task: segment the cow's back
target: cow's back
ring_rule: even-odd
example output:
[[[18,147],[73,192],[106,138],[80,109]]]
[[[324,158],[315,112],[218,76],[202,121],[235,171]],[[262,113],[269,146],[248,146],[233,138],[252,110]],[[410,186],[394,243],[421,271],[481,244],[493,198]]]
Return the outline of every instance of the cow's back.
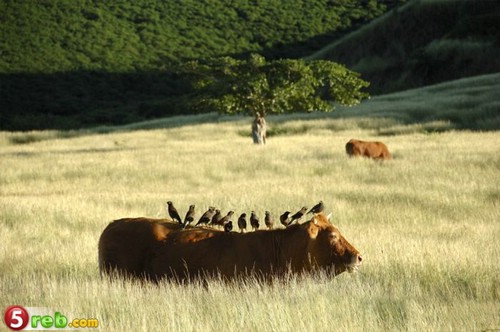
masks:
[[[111,222],[104,230],[100,237],[98,246],[99,258],[99,265],[100,273],[110,274],[116,272],[121,275],[129,277],[150,277],[150,264],[151,256],[156,246],[167,237],[170,232],[180,229],[179,224],[170,222],[160,219],[138,218],[126,218]]]

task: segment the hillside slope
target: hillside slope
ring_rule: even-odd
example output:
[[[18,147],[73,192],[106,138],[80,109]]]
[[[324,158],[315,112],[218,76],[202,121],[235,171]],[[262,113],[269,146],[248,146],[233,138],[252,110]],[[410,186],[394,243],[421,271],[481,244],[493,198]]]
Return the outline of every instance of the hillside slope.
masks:
[[[17,130],[88,127],[101,124],[120,124],[188,112],[187,108],[182,106],[182,96],[186,94],[186,87],[179,84],[177,79],[168,74],[168,68],[183,60],[224,55],[243,56],[249,52],[258,52],[269,58],[299,58],[323,46],[322,41],[370,20],[383,13],[386,7],[385,1],[375,0],[366,1],[348,0],[324,2],[319,0],[235,1],[216,0],[208,2],[191,1],[127,0],[118,2],[77,0],[29,1],[0,0],[0,129]]]
[[[2,52],[0,59],[0,73],[48,73],[81,70],[117,72],[127,72],[139,70],[159,70],[169,63],[175,63],[184,59],[197,58],[254,52],[263,53],[272,58],[283,55],[283,49],[288,50],[286,57],[299,57],[320,46],[307,41],[323,34],[330,34],[351,28],[355,24],[363,23],[383,13],[386,7],[375,0],[363,2],[348,0],[334,2],[290,0],[266,1],[231,1],[217,0],[208,2],[187,0],[181,1],[162,1],[158,0],[136,1],[128,0],[119,2],[54,0],[50,1],[15,1],[1,0],[0,5],[0,48]],[[300,42],[303,46],[294,51]]]
[[[500,71],[500,1],[436,0],[413,0],[403,6],[397,8],[310,56],[310,59],[328,59],[345,64],[352,69],[361,73],[363,77],[372,83],[370,91],[377,94],[417,87],[455,79]]]

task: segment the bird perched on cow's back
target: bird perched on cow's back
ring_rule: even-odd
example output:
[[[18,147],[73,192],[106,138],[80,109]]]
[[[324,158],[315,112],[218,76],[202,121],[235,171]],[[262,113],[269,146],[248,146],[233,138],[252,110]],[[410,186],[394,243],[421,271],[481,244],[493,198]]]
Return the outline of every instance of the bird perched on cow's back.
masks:
[[[251,225],[254,231],[258,229],[260,225],[260,222],[258,217],[255,212],[256,211],[251,211],[250,222]]]
[[[241,233],[245,232],[247,225],[246,217],[246,213],[242,213],[238,219],[238,227]]]
[[[212,218],[215,214],[215,207],[209,207],[207,211],[202,215],[196,225],[196,226],[204,224],[206,225],[210,222]]]
[[[220,210],[218,209],[216,209],[214,214],[211,219],[210,224],[211,225],[218,225],[219,220],[222,218],[222,215]]]
[[[231,219],[234,213],[234,211],[229,211],[226,216],[222,217],[216,224],[220,226],[223,226],[230,221],[232,221]]]
[[[304,206],[304,207],[293,215],[291,216],[289,225],[290,225],[296,221],[298,222],[306,212],[307,211],[307,207]]]
[[[174,206],[172,201],[168,201],[167,204],[168,205],[167,210],[170,217],[175,221],[182,225],[182,220],[177,210]]]
[[[289,216],[291,212],[289,211],[287,211],[280,215],[280,221],[282,225],[286,227],[290,224],[290,220]]]
[[[274,221],[270,212],[269,211],[265,211],[265,224],[268,229],[273,229]]]
[[[324,206],[323,201],[319,201],[319,203],[312,207],[307,214],[311,213],[316,214],[323,212],[324,208]]]
[[[186,214],[184,221],[183,228],[185,228],[191,223],[194,221],[195,213],[195,205],[190,205],[188,212]]]
[[[227,232],[231,232],[233,228],[232,221],[230,221],[224,224],[224,231]]]

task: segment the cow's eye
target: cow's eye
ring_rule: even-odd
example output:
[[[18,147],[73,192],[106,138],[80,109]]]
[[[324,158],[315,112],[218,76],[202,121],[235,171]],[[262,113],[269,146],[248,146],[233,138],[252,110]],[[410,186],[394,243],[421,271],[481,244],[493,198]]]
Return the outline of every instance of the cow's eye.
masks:
[[[336,242],[338,238],[336,233],[332,232],[331,233],[330,232],[328,236],[330,240],[330,241],[335,242]]]

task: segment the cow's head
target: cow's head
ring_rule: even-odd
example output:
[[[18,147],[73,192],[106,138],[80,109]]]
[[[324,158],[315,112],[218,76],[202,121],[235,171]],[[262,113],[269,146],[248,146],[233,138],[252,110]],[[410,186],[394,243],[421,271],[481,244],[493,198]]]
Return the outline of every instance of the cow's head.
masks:
[[[314,216],[309,222],[303,224],[307,229],[311,240],[309,250],[311,257],[312,263],[318,267],[325,269],[337,275],[345,271],[353,272],[358,269],[361,264],[362,258],[358,250],[351,245],[334,225],[330,223],[329,218],[322,213]]]

